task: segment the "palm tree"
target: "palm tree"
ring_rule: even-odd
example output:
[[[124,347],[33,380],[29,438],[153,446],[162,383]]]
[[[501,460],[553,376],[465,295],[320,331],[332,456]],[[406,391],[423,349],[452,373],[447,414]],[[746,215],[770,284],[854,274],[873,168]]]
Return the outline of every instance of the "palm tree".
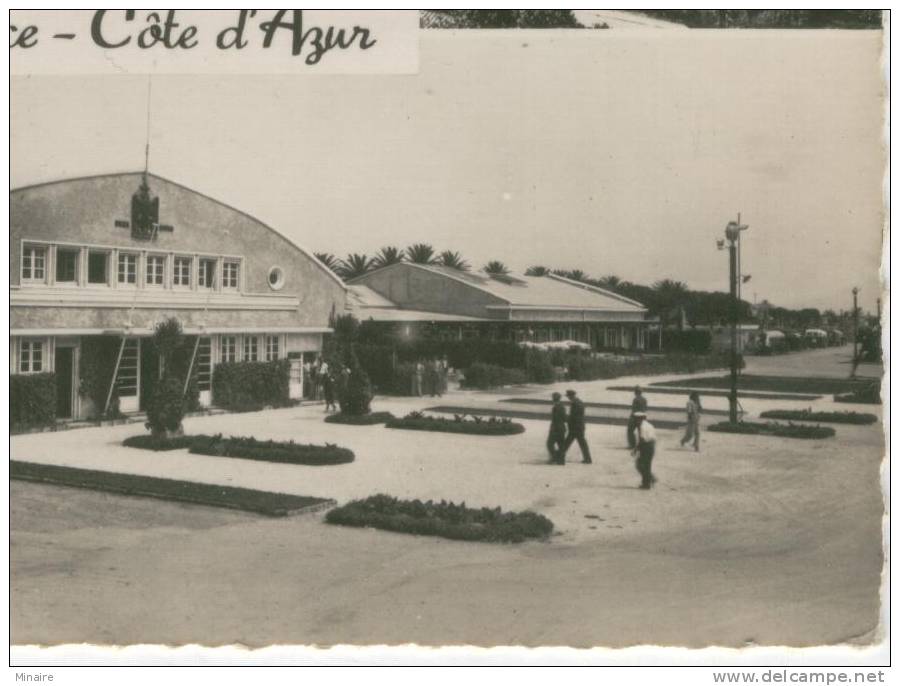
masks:
[[[380,249],[371,262],[372,268],[381,268],[402,262],[404,258],[403,252],[396,246],[385,246]]]
[[[347,256],[340,264],[340,275],[345,281],[353,279],[363,275],[371,269],[372,265],[372,261],[364,254],[358,254],[354,253]]]
[[[320,252],[315,252],[314,255],[323,265],[333,272],[338,273],[340,272],[340,261],[337,257],[330,253]]]
[[[417,264],[431,265],[435,263],[435,254],[434,249],[430,244],[419,243],[408,247],[405,252],[406,257],[408,261]]]
[[[659,311],[665,324],[673,310],[684,306],[689,294],[688,286],[682,282],[669,279],[664,279],[658,281],[653,284],[653,289]]]
[[[551,273],[549,269],[544,266],[537,265],[526,268],[525,275],[528,276],[537,277],[546,276]]]
[[[470,265],[462,257],[458,252],[446,250],[439,255],[438,264],[445,267],[462,271],[469,271]]]
[[[570,279],[576,281],[582,282],[586,281],[588,277],[586,273],[579,269],[577,269],[567,272],[566,276]]]
[[[483,268],[484,272],[491,275],[505,275],[510,273],[509,268],[501,262],[496,260],[490,260]]]
[[[614,275],[608,275],[596,280],[599,287],[615,291],[623,284],[622,280],[618,277]]]

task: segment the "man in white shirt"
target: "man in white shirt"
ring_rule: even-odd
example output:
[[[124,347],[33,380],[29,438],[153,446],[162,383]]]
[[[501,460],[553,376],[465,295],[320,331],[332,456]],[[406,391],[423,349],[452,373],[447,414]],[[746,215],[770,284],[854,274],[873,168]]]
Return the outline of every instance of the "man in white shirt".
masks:
[[[655,429],[646,417],[646,413],[638,412],[633,415],[637,423],[637,444],[633,451],[633,455],[637,455],[635,465],[642,478],[640,488],[646,490],[650,489],[656,480],[651,471],[652,462],[655,452],[656,438]]]

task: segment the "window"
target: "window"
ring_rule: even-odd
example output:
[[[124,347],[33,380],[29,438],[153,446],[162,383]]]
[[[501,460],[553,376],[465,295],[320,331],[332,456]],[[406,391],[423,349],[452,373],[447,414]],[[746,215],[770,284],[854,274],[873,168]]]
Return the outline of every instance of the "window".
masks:
[[[165,262],[165,257],[158,255],[149,255],[146,260],[146,281],[147,285],[158,285],[160,286],[164,284]]]
[[[93,284],[108,284],[109,279],[108,268],[108,259],[109,255],[107,252],[95,251],[90,251],[88,255],[88,283]]]
[[[174,286],[190,287],[191,283],[191,276],[192,258],[188,257],[176,257],[174,261]]]
[[[236,345],[236,336],[222,336],[220,342],[221,362],[237,362]]]
[[[226,261],[223,265],[223,288],[237,289],[239,286],[239,271],[240,263],[236,261]]]
[[[243,357],[244,361],[258,361],[258,339],[254,336],[244,336],[243,341]]]
[[[200,259],[198,265],[198,286],[201,288],[213,288],[215,284],[216,260],[208,259]]]
[[[279,336],[266,336],[266,344],[265,357],[266,361],[273,361],[279,359]]]
[[[45,281],[46,269],[46,259],[47,251],[46,247],[25,245],[23,249],[22,266],[22,280],[28,281],[41,282]]]
[[[56,282],[61,283],[77,283],[78,279],[78,264],[80,255],[80,251],[76,249],[68,249],[58,248],[56,259]]]
[[[123,284],[136,284],[137,278],[137,256],[133,254],[120,253],[118,257],[118,283]]]
[[[268,281],[269,285],[272,290],[280,290],[283,288],[285,281],[284,271],[279,267],[275,266],[270,269],[268,276]]]
[[[19,369],[20,373],[38,373],[43,371],[43,341],[22,340],[20,346],[20,350]]]

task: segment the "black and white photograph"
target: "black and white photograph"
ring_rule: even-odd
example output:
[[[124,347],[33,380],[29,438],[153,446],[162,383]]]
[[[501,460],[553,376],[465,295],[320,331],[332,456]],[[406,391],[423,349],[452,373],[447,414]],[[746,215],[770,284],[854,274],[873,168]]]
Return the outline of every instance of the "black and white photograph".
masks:
[[[484,662],[603,665],[782,665],[824,665],[848,668],[849,683],[882,682],[889,663],[889,11],[870,9],[22,10],[10,10],[9,193],[9,625],[11,674],[35,677],[41,665],[264,663],[277,647],[280,664],[371,663],[373,647],[395,664]]]

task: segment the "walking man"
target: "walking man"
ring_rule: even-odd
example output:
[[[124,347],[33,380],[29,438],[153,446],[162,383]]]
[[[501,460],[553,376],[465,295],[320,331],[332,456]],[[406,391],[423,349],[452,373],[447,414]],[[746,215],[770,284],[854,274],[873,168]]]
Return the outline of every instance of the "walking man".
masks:
[[[569,448],[573,442],[577,441],[581,451],[583,459],[582,462],[589,465],[592,461],[588,444],[585,437],[585,408],[583,402],[577,396],[576,392],[570,389],[566,391],[566,395],[570,403],[570,408],[568,420],[568,434],[563,449],[560,454],[560,461],[565,463],[565,456]]]
[[[552,395],[553,404],[551,414],[551,421],[549,433],[547,441],[547,448],[550,456],[549,463],[552,464],[565,465],[565,460],[564,455],[566,436],[566,425],[567,415],[565,407],[561,400],[561,394],[555,391]]]
[[[687,419],[686,433],[681,441],[682,448],[693,440],[695,451],[699,452],[700,436],[700,432],[699,421],[702,410],[699,393],[695,391],[690,393],[686,407]]]
[[[637,421],[637,444],[633,451],[633,455],[638,455],[635,464],[642,480],[640,488],[646,490],[650,489],[656,480],[652,473],[652,462],[655,452],[656,440],[655,427],[647,420],[645,412],[638,412],[634,415]]]
[[[637,444],[636,431],[638,424],[636,417],[637,413],[646,413],[648,408],[647,400],[643,395],[641,387],[637,386],[634,390],[634,396],[631,407],[631,412],[627,428],[627,437],[628,447],[633,450]]]

